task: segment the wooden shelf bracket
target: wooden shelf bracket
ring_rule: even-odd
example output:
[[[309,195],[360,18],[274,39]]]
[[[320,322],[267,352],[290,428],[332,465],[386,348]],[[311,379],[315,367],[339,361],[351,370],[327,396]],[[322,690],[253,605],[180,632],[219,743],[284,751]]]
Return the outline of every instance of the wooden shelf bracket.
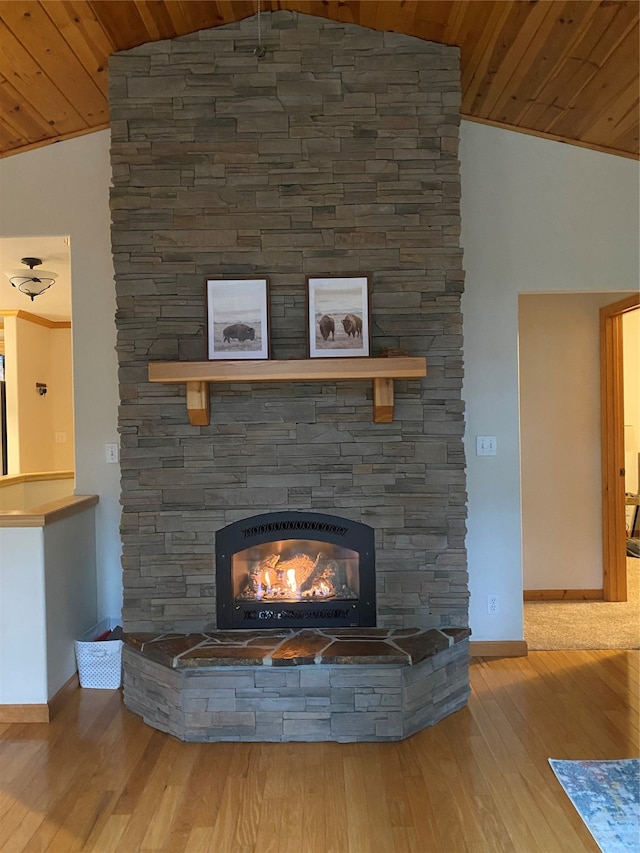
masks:
[[[187,381],[186,384],[186,405],[190,423],[196,426],[204,426],[209,425],[209,411],[210,407],[209,403],[210,399],[209,384],[206,382]]]
[[[394,413],[394,380],[390,378],[373,378],[373,420],[377,423],[389,423],[393,421]]]

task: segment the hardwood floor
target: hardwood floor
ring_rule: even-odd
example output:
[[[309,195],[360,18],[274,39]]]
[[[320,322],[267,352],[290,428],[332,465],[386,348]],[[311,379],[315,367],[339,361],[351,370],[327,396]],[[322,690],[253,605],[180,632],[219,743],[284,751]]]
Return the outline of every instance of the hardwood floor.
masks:
[[[379,744],[292,743],[284,744],[185,744],[151,728],[123,708],[120,691],[71,689],[50,724],[11,724],[0,726],[0,849],[2,853],[84,851],[98,853],[364,853],[598,853],[598,848],[549,769],[547,758],[627,758],[639,755],[639,652],[611,651],[532,652],[527,658],[475,659],[471,665],[472,696],[468,707],[404,742]]]

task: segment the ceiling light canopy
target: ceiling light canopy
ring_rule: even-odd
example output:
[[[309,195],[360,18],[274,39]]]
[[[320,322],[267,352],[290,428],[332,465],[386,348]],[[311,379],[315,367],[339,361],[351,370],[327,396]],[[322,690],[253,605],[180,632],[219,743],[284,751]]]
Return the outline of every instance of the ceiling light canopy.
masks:
[[[39,269],[36,272],[33,268],[41,266],[43,260],[33,257],[26,257],[21,259],[21,263],[28,267],[30,271],[15,270],[6,274],[11,284],[24,294],[30,297],[31,301],[40,295],[52,285],[58,277],[57,273],[51,271]]]

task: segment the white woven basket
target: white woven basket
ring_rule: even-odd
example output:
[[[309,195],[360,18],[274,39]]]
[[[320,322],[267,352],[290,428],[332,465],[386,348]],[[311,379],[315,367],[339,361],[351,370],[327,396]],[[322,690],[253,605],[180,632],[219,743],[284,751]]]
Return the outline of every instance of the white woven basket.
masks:
[[[93,641],[91,642],[75,641],[75,651],[81,688],[117,689],[121,686],[122,678],[122,640]]]

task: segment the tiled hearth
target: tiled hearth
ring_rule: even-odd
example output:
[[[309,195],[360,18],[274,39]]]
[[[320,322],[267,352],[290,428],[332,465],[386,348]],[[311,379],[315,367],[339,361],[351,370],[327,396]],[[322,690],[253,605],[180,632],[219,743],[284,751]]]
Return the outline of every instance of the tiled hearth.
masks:
[[[259,631],[205,632],[186,635],[142,633],[125,634],[125,704],[151,725],[187,741],[380,741],[404,739],[464,706],[468,697],[468,629],[421,630],[417,629],[276,629]]]

